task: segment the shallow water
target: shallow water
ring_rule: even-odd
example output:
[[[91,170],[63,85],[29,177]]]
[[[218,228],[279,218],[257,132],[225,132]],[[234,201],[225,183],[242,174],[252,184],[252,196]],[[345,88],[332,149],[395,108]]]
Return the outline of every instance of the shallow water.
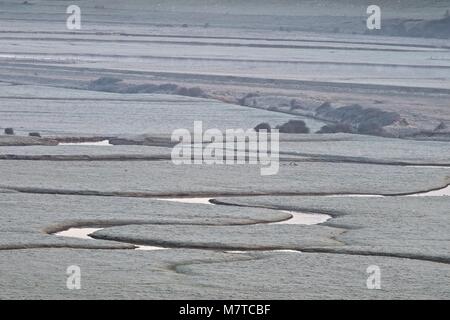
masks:
[[[334,195],[325,195],[325,197],[386,197],[382,195],[362,194],[336,194]]]
[[[104,141],[90,142],[86,142],[68,143],[60,143],[57,145],[62,146],[112,146],[114,145],[110,144],[109,140],[102,140]]]
[[[158,198],[155,200],[174,202],[184,203],[197,204],[207,204],[211,205],[212,203],[209,201],[213,199],[211,198]]]
[[[83,239],[94,239],[89,236],[89,235],[97,231],[102,230],[102,228],[69,228],[69,229],[55,233],[54,235],[58,236],[74,238]]]
[[[330,216],[325,214],[303,213],[288,211],[281,211],[291,214],[292,218],[280,222],[268,223],[266,224],[291,224],[312,225],[322,223],[332,218]],[[104,228],[86,228],[71,228],[53,234],[57,236],[81,239],[91,239],[96,240],[89,235]],[[215,205],[209,201],[213,198],[160,198],[156,200],[167,201],[195,204],[204,204]],[[150,246],[136,245],[136,250],[146,251],[168,249],[162,247]],[[293,250],[266,250],[272,252],[293,252],[298,253],[301,251]],[[247,251],[225,251],[229,253],[244,253]]]
[[[285,212],[291,214],[293,217],[290,219],[278,222],[272,223],[273,224],[289,224],[310,225],[314,225],[318,224],[323,223],[332,218],[331,216],[326,214],[310,213],[304,213],[289,211],[284,211],[284,210],[281,212]]]
[[[280,211],[291,214],[292,218],[283,221],[268,223],[266,224],[287,224],[310,225],[315,225],[323,223],[332,218],[331,215],[315,213],[305,213],[282,210]],[[69,229],[55,233],[56,236],[68,237],[82,239],[94,239],[89,235],[96,231],[104,229],[102,228],[69,228]],[[211,198],[203,198],[200,197],[196,198],[159,198],[155,200],[194,204],[203,204],[213,205],[215,204],[210,202]],[[408,195],[406,196],[420,196],[424,197],[435,196],[450,196],[450,185],[446,186],[446,187],[436,190]],[[340,194],[336,195],[329,195],[325,197],[384,197],[383,195],[359,194]],[[135,250],[139,250],[146,251],[166,249],[161,247],[151,246],[145,246],[137,245]],[[273,252],[294,252],[298,253],[301,251],[293,250],[266,250]],[[230,253],[246,253],[247,251],[232,251],[224,251]]]
[[[270,252],[287,253],[301,253],[301,251],[300,250],[282,249],[277,249],[275,250],[264,250],[262,251]],[[236,254],[243,254],[247,253],[252,250],[247,251],[239,250],[231,250],[229,251],[224,251],[225,253]]]
[[[81,239],[90,239],[95,240],[94,238],[90,237],[90,234],[103,229],[105,228],[69,228],[69,229],[55,233],[54,235],[58,236],[74,238]],[[138,245],[134,245],[136,246],[136,250],[146,251],[155,250],[162,250],[167,248],[152,246]]]
[[[271,223],[267,224],[291,224],[310,225],[319,224],[331,219],[331,216],[325,214],[311,213],[302,213],[298,212],[281,210],[283,212],[290,213],[293,217],[287,220]],[[156,200],[179,202],[181,203],[200,204],[204,204],[215,205],[209,201],[214,198],[168,198],[166,199],[160,198]]]

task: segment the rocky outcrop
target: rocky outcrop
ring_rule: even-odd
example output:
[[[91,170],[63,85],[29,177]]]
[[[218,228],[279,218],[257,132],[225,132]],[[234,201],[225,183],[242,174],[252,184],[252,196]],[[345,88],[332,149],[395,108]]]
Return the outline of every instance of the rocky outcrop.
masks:
[[[130,84],[123,81],[122,79],[110,77],[102,77],[98,79],[90,82],[87,86],[88,90],[109,92],[131,94],[144,93],[167,94],[172,94],[192,97],[207,98],[208,96],[200,87],[185,87],[170,83],[162,84]]]
[[[41,135],[39,132],[30,132],[29,135],[31,137],[39,137],[40,139]]]
[[[44,145],[51,146],[59,144],[56,140],[44,138],[25,136],[0,135],[0,146],[23,146],[40,145]]]
[[[401,122],[402,120],[401,116],[395,112],[389,112],[374,108],[364,108],[359,105],[353,105],[340,107],[336,108],[332,107],[330,103],[324,103],[316,109],[316,113],[315,116],[325,120],[330,121],[335,123],[334,129],[345,129],[345,131],[336,131],[339,132],[350,132],[362,134],[377,135],[384,135],[383,128],[397,122]],[[328,128],[323,128],[320,130],[326,131],[334,128],[325,126]]]
[[[109,139],[109,143],[113,145],[141,145],[152,146],[169,147],[173,147],[177,142],[172,142],[170,136],[152,136],[143,134],[145,135],[122,136],[111,138]]]

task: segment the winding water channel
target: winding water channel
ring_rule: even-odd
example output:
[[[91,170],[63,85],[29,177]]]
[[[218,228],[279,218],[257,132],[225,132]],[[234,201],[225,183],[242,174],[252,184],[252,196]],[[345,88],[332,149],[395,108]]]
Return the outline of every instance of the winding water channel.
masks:
[[[307,213],[303,213],[291,211],[279,210],[291,214],[292,218],[278,222],[266,223],[269,224],[299,224],[308,225],[319,224],[331,219],[331,216],[325,214]],[[93,228],[87,227],[77,228],[73,227],[53,234],[53,235],[64,237],[83,239],[91,239],[96,240],[92,237],[90,235],[97,231],[104,229],[105,228]],[[193,204],[197,204],[216,205],[211,202],[212,198],[172,198],[162,199],[156,199],[162,201],[168,201]],[[153,250],[170,249],[167,248],[152,246],[135,245],[135,250]],[[293,250],[272,250],[276,252],[297,252]],[[230,253],[241,253],[241,251],[226,251]]]
[[[265,224],[287,224],[310,225],[315,225],[323,223],[332,218],[330,215],[317,213],[307,213],[292,211],[280,210],[278,211],[288,213],[292,216],[289,219],[276,222],[268,222]],[[89,227],[77,228],[73,227],[53,234],[56,236],[67,237],[81,239],[96,239],[89,235],[105,228],[95,228]],[[194,204],[215,205],[220,205],[212,202],[213,198],[203,198],[161,198],[155,199],[161,201],[167,201]],[[405,195],[406,196],[424,197],[439,196],[450,196],[450,185],[443,188],[431,191],[421,192]],[[324,197],[386,197],[382,195],[372,194],[338,194],[334,195],[328,195]],[[135,246],[135,250],[147,250],[145,251],[155,250],[170,249],[156,246],[134,245]],[[300,252],[293,250],[271,250],[274,252]],[[242,253],[246,251],[225,251],[229,253]]]

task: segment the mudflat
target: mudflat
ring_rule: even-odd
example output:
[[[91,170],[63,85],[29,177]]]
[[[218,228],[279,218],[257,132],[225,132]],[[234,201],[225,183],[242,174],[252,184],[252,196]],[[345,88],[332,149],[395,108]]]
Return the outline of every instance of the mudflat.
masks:
[[[382,29],[372,33],[366,29],[366,8],[357,1],[248,1],[244,2],[196,1],[137,1],[120,3],[80,1],[82,29],[67,30],[65,2],[45,1],[7,1],[0,3],[0,97],[0,299],[450,299],[450,215],[450,39],[446,1],[378,1],[382,11]],[[205,129],[280,129],[277,173],[262,177],[259,164],[177,164],[173,162],[174,130],[192,131],[195,121],[201,121]],[[67,281],[73,266],[80,270],[81,287],[72,288]],[[380,271],[380,289],[369,286],[368,281],[374,268]],[[242,152],[249,158],[254,151],[250,146]]]

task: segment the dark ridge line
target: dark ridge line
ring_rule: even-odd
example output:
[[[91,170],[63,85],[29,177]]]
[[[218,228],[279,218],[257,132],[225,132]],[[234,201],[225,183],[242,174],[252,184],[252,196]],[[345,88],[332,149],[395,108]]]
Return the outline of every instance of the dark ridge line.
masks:
[[[337,229],[340,229],[344,231],[343,233],[353,230],[359,230],[364,228],[346,225],[338,224],[331,222],[332,219],[342,217],[350,214],[344,211],[336,211],[322,210],[307,208],[301,208],[296,206],[270,205],[242,204],[224,201],[214,198],[208,201],[213,204],[227,206],[234,206],[241,207],[258,208],[292,212],[327,215],[332,218],[321,223],[314,224],[314,225],[325,226]],[[342,241],[333,238],[332,239],[345,245],[347,244]],[[280,221],[279,222],[287,221],[293,218],[293,215],[291,218]]]
[[[160,226],[187,226],[185,225],[194,226],[215,226],[219,227],[232,226],[249,226],[261,224],[268,224],[282,222],[290,219],[293,217],[285,219],[269,220],[258,220],[247,218],[239,218],[242,220],[248,220],[243,222],[211,223],[205,223],[185,221],[172,222],[168,221],[131,220],[118,220],[114,221],[102,220],[89,220],[87,219],[75,221],[70,221],[66,223],[61,223],[48,226],[40,230],[43,233],[47,235],[52,235],[56,233],[68,230],[72,228],[100,228],[104,229],[113,227],[130,226],[134,225],[139,226],[155,225]]]
[[[446,184],[444,187],[440,188],[434,188],[430,190],[426,191],[421,191],[412,193],[404,194],[402,195],[404,196],[417,195],[424,194],[435,191],[440,191],[438,190],[444,189],[448,187],[450,187],[450,184]]]
[[[127,154],[97,155],[53,155],[49,154],[39,155],[27,155],[5,154],[0,154],[0,161],[49,161],[62,162],[66,161],[71,162],[81,162],[88,161],[86,162],[119,161],[171,161],[171,154],[163,155],[139,155]],[[285,163],[302,162],[315,162],[307,159],[291,158],[286,157],[282,158],[279,158],[279,162]],[[172,144],[162,145],[144,145],[136,144],[137,146],[152,147],[171,148]],[[246,155],[245,162],[249,161],[248,155]],[[10,147],[14,145],[4,146],[0,145],[0,147]],[[234,160],[238,160],[238,156],[234,156]],[[251,159],[257,158],[254,155]],[[190,159],[194,161],[194,156]],[[41,146],[39,145],[31,145],[34,146]],[[18,146],[24,146],[23,144]],[[321,162],[327,162],[326,160]]]
[[[337,245],[329,249],[324,247],[309,247],[294,248],[274,246],[264,246],[256,248],[250,248],[234,246],[212,246],[197,244],[188,244],[169,242],[163,240],[155,241],[133,241],[131,242],[123,237],[96,236],[95,233],[90,236],[94,239],[108,241],[114,241],[124,243],[129,243],[137,245],[160,246],[172,249],[191,249],[217,251],[243,251],[246,253],[260,253],[265,251],[288,250],[297,251],[301,253],[308,253],[321,254],[319,253],[362,256],[383,257],[414,260],[431,262],[435,263],[450,264],[450,258],[428,257],[422,255],[390,253],[373,253],[365,251],[344,251],[340,252],[333,249],[342,250],[348,250]]]
[[[307,253],[314,253],[321,254],[319,253],[348,255],[363,256],[384,257],[414,260],[445,264],[447,265],[450,264],[450,258],[440,257],[435,257],[431,256],[429,257],[421,255],[413,254],[404,254],[384,252],[376,253],[370,253],[372,252],[354,250],[350,249],[340,248],[336,246],[337,250],[343,249],[343,251],[336,251],[332,249],[322,248],[305,248],[300,251]],[[345,251],[346,250],[351,250],[349,251]]]
[[[324,211],[320,211],[308,209],[301,209],[297,208],[293,209],[292,207],[287,207],[276,205],[270,206],[272,205],[262,205],[242,204],[223,201],[213,198],[209,202],[216,205],[229,206],[241,207],[252,208],[258,208],[274,210],[279,211],[289,211],[298,213],[319,214],[328,215],[334,218],[346,215],[346,213],[341,213]],[[288,221],[294,217],[291,214],[291,218],[279,221],[278,222]],[[314,224],[315,225],[323,225],[329,221],[326,221],[322,223]],[[336,227],[342,229],[347,229],[347,227]],[[357,229],[356,227],[351,229]]]
[[[262,41],[287,42],[301,42],[324,43],[358,44],[365,45],[401,46],[406,47],[411,47],[445,49],[450,49],[450,46],[440,45],[433,45],[409,43],[401,44],[390,42],[379,42],[373,41],[365,42],[361,41],[329,40],[306,39],[302,38],[301,39],[287,38],[273,38],[251,37],[213,36],[190,35],[162,34],[151,34],[116,32],[105,32],[103,31],[93,32],[87,31],[77,32],[47,31],[33,31],[1,30],[0,34],[5,34],[9,33],[16,34],[48,34],[71,35],[87,35],[110,36],[126,36],[160,38],[160,37],[173,38],[180,38],[211,39],[234,40]]]
[[[34,22],[42,22],[57,23],[61,23],[61,19],[51,19],[25,18],[21,18],[17,17],[2,18],[1,21],[8,21],[15,22],[19,21]],[[100,24],[103,26],[108,25],[113,25],[111,26],[117,25],[121,26],[125,24],[121,21],[101,20],[103,21],[96,20],[92,20],[84,19],[84,24],[89,24],[94,27]],[[167,27],[168,25],[167,23],[157,23],[137,22],[129,20],[125,23],[128,25],[146,26],[153,27]],[[82,14],[85,16],[94,15],[92,14]],[[195,25],[196,28],[204,25]],[[15,15],[19,12],[14,12]],[[244,27],[245,30],[249,28]],[[109,15],[102,15],[105,16],[111,16]],[[174,25],[169,25],[171,27]],[[181,24],[178,26],[181,27]],[[229,27],[232,28],[234,27]]]
[[[250,248],[234,246],[212,246],[197,244],[188,244],[169,242],[164,240],[152,241],[131,241],[125,237],[117,236],[99,236],[94,233],[90,237],[94,239],[108,241],[114,241],[124,243],[128,243],[136,245],[141,245],[160,246],[172,249],[192,249],[218,251],[243,251],[246,253],[259,253],[264,251],[287,250],[297,251],[301,253],[313,253],[318,254],[322,253],[333,254],[342,254],[362,256],[384,257],[415,260],[431,262],[435,263],[450,264],[450,258],[430,257],[415,254],[383,253],[374,253],[366,251],[361,251],[344,248],[347,244],[332,238],[331,239],[343,244],[337,245],[329,248],[323,247],[308,247],[294,248],[274,246],[263,246],[256,248]],[[348,230],[343,229],[343,232],[347,232]],[[337,250],[345,250],[343,251],[335,251]]]
[[[127,99],[129,98],[124,99],[102,98],[68,98],[46,97],[28,97],[6,96],[0,96],[0,99],[23,100],[38,100],[61,101],[103,101],[126,102],[140,102],[144,103],[153,102],[164,102],[185,104],[192,103],[192,101],[187,101],[183,99],[172,99],[174,100],[166,99]],[[199,103],[206,103],[208,101],[198,100]],[[176,95],[182,97],[184,96],[178,95]],[[6,112],[5,110],[1,113]],[[109,92],[104,92],[107,93]]]
[[[166,156],[144,156],[142,157],[129,155],[125,156],[61,156],[47,155],[39,156],[30,155],[32,156],[24,155],[0,155],[0,161],[39,161],[62,162],[66,161],[69,162],[114,162],[121,161],[138,162],[143,161],[170,161],[171,159],[170,155]],[[309,161],[298,161],[295,159],[279,159],[279,162],[283,163],[302,162],[311,162]]]
[[[250,204],[252,205],[245,204],[241,204],[223,201],[214,198],[209,200],[209,202],[216,205],[231,206],[242,207],[267,209],[279,211],[286,211],[298,213],[319,214],[323,215],[327,215],[331,217],[330,219],[321,223],[313,224],[316,225],[327,226],[331,228],[339,229],[343,230],[342,235],[348,231],[353,230],[363,229],[359,227],[353,227],[344,225],[340,225],[330,224],[329,221],[335,218],[347,215],[347,213],[334,211],[332,212],[324,210],[313,210],[309,208],[300,208],[296,207],[294,208],[290,207],[286,207],[278,205],[260,205]],[[337,236],[333,236],[329,238],[331,239],[342,244],[342,245],[346,245],[346,243],[340,240],[336,239]],[[287,221],[295,217],[289,213],[292,217],[278,222]],[[264,224],[264,222],[260,223],[255,224]]]
[[[250,192],[234,191],[221,193],[215,192],[165,192],[161,193],[147,192],[131,192],[113,191],[107,192],[91,190],[52,189],[28,187],[16,187],[0,185],[0,189],[22,193],[31,194],[43,194],[66,195],[91,196],[114,197],[155,198],[193,198],[200,197],[204,198],[227,197],[239,197],[262,196],[343,196],[360,195],[390,197],[408,196],[416,194],[421,194],[444,189],[450,186],[450,184],[446,184],[442,187],[438,187],[426,190],[410,192],[384,194],[382,193],[375,193],[328,192],[286,192],[282,191],[262,192],[262,191],[248,193]]]
[[[170,264],[166,267],[170,270],[178,274],[182,274],[189,275],[193,273],[182,272],[184,271],[180,271],[177,269],[184,267],[188,267],[192,265],[211,264],[223,263],[242,262],[252,261],[263,260],[267,258],[268,257],[263,257],[259,257],[243,258],[239,258],[237,257],[233,259],[229,260],[217,260],[197,259],[184,262]],[[216,286],[219,287],[221,286]]]
[[[428,52],[431,50],[422,50],[400,49],[374,48],[352,47],[326,46],[291,45],[271,44],[240,43],[203,42],[199,41],[175,41],[169,40],[165,41],[161,40],[149,40],[145,41],[141,40],[121,39],[93,39],[71,38],[51,38],[53,37],[45,38],[21,37],[0,37],[0,41],[5,40],[26,40],[30,41],[67,42],[84,42],[88,43],[93,42],[100,43],[112,43],[116,44],[125,43],[154,44],[170,44],[174,45],[197,46],[235,47],[263,48],[280,49],[303,49],[326,50],[355,51],[369,51],[392,52]]]
[[[408,167],[414,166],[415,167],[425,167],[446,168],[450,168],[450,164],[438,164],[434,163],[426,164],[420,164],[405,162],[386,162],[369,159],[365,160],[351,159],[341,159],[337,158],[335,159],[319,158],[312,157],[308,159],[290,160],[297,162],[308,162],[317,163],[315,162],[322,163],[320,162],[327,163],[352,164],[371,165],[387,166]]]
[[[300,249],[291,249],[283,247],[275,246],[263,246],[256,248],[248,248],[236,246],[212,246],[200,244],[187,244],[162,240],[141,241],[137,240],[131,240],[131,241],[124,236],[99,236],[94,233],[89,236],[95,240],[112,241],[122,243],[128,243],[133,244],[139,246],[158,246],[170,249],[192,249],[212,251],[245,251],[256,252],[278,250],[293,250],[300,251]]]
[[[100,21],[97,19],[93,20],[83,19],[85,26],[88,22],[93,28],[99,25],[106,26],[114,26],[116,25],[121,26],[125,25],[123,21],[119,21],[105,20]],[[2,18],[1,21],[8,21],[15,22],[19,21],[34,22],[42,22],[57,23],[61,23],[61,19],[48,19],[26,18],[20,18],[16,17]],[[182,27],[181,23],[178,25],[174,25],[167,23],[158,23],[138,22],[129,20],[125,23],[128,25],[142,26],[153,27]],[[230,29],[259,30],[259,29],[253,27],[245,26],[239,27],[231,26],[227,26],[226,29]],[[191,27],[199,27],[203,28],[204,24],[191,24]],[[84,14],[84,16],[88,16],[92,15],[98,17],[98,15],[88,14]],[[264,29],[264,31],[274,31],[272,27],[272,29]],[[111,17],[111,15],[102,15],[107,16]],[[13,12],[16,14],[19,12]]]
[[[81,161],[94,161],[98,162],[107,161],[167,161],[171,160],[170,154],[164,155],[135,155],[131,154],[91,155],[59,155],[49,154],[37,155],[15,154],[0,154],[0,161]],[[405,167],[421,167],[450,168],[450,164],[423,163],[419,164],[407,162],[397,161],[392,162],[367,158],[350,157],[330,156],[325,156],[303,153],[304,154],[288,153],[281,153],[279,161],[283,163],[329,163],[352,164],[388,166]],[[310,157],[308,158],[290,158],[283,155],[303,157]],[[161,147],[161,145],[145,145],[135,144],[139,146],[152,146]],[[245,159],[248,162],[248,153]],[[167,147],[173,146],[168,143]]]
[[[301,159],[307,162],[322,162],[341,163],[364,164],[376,165],[397,166],[407,167],[411,166],[424,167],[450,167],[450,163],[417,163],[405,161],[392,161],[388,160],[376,159],[366,157],[344,156],[337,155],[319,154],[310,153],[294,152],[286,152],[280,151],[280,157],[283,155],[304,157],[308,157],[310,159]]]
[[[231,30],[250,30],[252,31],[256,30],[261,31],[270,32],[277,31],[272,28],[251,27],[247,25],[237,26],[229,26],[219,25],[215,27]],[[127,24],[130,25],[150,27],[176,27],[180,28],[183,25],[174,25],[166,23],[153,23],[143,22],[127,21]],[[40,19],[18,18],[17,16],[13,18],[5,18],[1,19],[6,22],[6,21],[15,22],[19,21],[34,22],[40,22],[61,23],[60,19]],[[121,26],[125,23],[121,21],[113,21],[101,21],[103,27],[105,25],[112,26]],[[292,31],[301,32],[307,32],[320,35],[324,33],[316,30],[306,30],[302,28],[297,28]],[[98,26],[99,22],[97,19],[92,21],[85,19],[92,27]],[[199,28],[203,28],[204,24],[192,24],[191,27]],[[405,37],[408,38],[419,39],[423,39],[423,37],[414,37]],[[444,38],[431,38],[437,40],[447,40]],[[358,34],[358,36],[364,36],[363,32]],[[329,31],[325,34],[332,35],[331,31]],[[352,34],[344,33],[344,35],[350,36]]]
[[[229,251],[234,250],[239,251],[243,251],[243,254],[260,254],[265,251],[280,250],[286,250],[299,251],[299,253],[315,254],[319,254],[323,253],[328,254],[361,256],[378,257],[382,257],[413,260],[444,264],[450,264],[450,260],[447,258],[429,257],[429,258],[421,256],[397,254],[385,253],[379,253],[375,254],[368,252],[336,252],[336,251],[323,248],[317,249],[312,249],[304,248],[300,250],[298,249],[289,249],[283,248],[259,250],[247,249],[229,249],[211,248],[207,249],[184,247],[174,247],[174,249],[191,249],[198,250],[221,251]],[[136,248],[122,248],[117,246],[109,248],[105,247],[100,247],[96,248],[95,246],[90,247],[74,245],[73,246],[63,245],[33,245],[29,246],[12,246],[8,248],[0,247],[0,251],[32,250],[41,249],[70,249],[93,250],[133,250]],[[246,261],[261,260],[266,259],[267,255],[262,257],[246,259],[238,259],[219,261],[213,263],[221,263]],[[169,266],[168,269],[177,272],[175,269],[179,264],[174,264]],[[181,266],[187,266],[191,264],[182,263]],[[201,260],[198,264],[202,264]]]
[[[344,82],[329,82],[323,81],[301,80],[266,78],[250,77],[229,75],[168,72],[128,70],[118,70],[103,68],[79,67],[64,67],[48,64],[39,64],[7,63],[2,63],[2,65],[6,65],[14,69],[18,67],[27,68],[63,71],[79,73],[84,72],[107,73],[117,75],[131,75],[152,76],[158,78],[172,79],[179,80],[180,76],[185,81],[189,80],[211,82],[215,83],[234,82],[242,84],[265,85],[270,85],[293,86],[299,90],[298,86],[309,86],[313,88],[340,89],[347,89],[380,90],[384,92],[404,92],[413,94],[416,93],[424,93],[443,94],[450,95],[450,89],[427,87],[412,87],[393,85],[367,84]],[[74,87],[70,89],[76,89],[100,92],[104,91],[91,90],[81,87]]]
[[[76,60],[81,57],[92,57],[115,58],[129,58],[150,59],[173,60],[186,60],[224,62],[272,63],[299,64],[342,65],[376,67],[391,67],[395,68],[399,67],[410,68],[416,68],[437,69],[450,68],[448,65],[418,65],[383,63],[357,62],[331,61],[286,60],[254,59],[240,59],[224,58],[190,57],[142,55],[108,55],[104,54],[64,53],[26,53],[27,55],[52,56],[56,55],[59,56],[69,56]],[[23,62],[30,62],[37,61],[42,62],[61,63],[65,61],[58,61],[56,57],[54,61],[45,60],[37,58],[8,58],[0,57],[0,59],[7,61],[10,60],[15,60]],[[13,54],[22,55],[25,53],[19,52],[0,52],[0,54]]]
[[[240,259],[226,260],[217,260],[213,261],[209,260],[193,260],[186,262],[169,265],[169,269],[177,273],[190,275],[191,273],[177,271],[179,267],[188,267],[193,265],[210,264],[230,263],[237,262],[246,262],[253,261],[264,260],[271,257],[263,256],[256,256],[256,257]],[[449,262],[446,258],[446,262],[437,261],[425,259],[419,259],[407,258],[396,256],[386,255],[379,255],[348,253],[341,253],[344,255],[366,256],[383,257],[405,259],[423,261],[436,263],[449,264]],[[299,251],[299,253],[314,254],[326,253],[327,254],[342,254],[337,252],[317,252],[305,250],[293,250],[294,251]],[[245,254],[250,254],[254,253],[261,254],[255,250],[236,250],[239,251],[245,251]],[[283,250],[291,250],[293,249],[280,249]]]
[[[157,156],[147,156],[125,155],[100,155],[96,156],[84,155],[24,155],[0,154],[0,161],[61,161],[80,162],[86,161],[90,162],[113,161],[164,161],[171,160],[171,155],[163,156],[165,155]]]
[[[94,250],[134,250],[132,243],[128,246],[124,243],[118,243],[116,246],[112,245],[109,247],[106,245],[102,246],[98,245],[91,245],[63,244],[51,244],[21,245],[4,245],[0,246],[0,251],[10,251],[36,249],[71,249]]]

